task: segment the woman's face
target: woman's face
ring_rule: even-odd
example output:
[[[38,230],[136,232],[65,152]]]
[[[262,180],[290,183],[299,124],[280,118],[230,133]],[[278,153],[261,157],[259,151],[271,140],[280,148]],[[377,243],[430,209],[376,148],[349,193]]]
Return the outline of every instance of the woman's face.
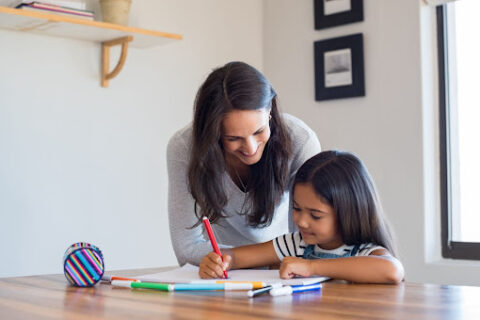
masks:
[[[226,114],[222,122],[222,137],[221,137],[225,152],[225,159],[227,163],[234,166],[240,163],[247,165],[252,165],[256,163],[261,159],[265,146],[269,139],[271,133],[269,123],[270,109],[264,108],[257,110],[234,110]]]

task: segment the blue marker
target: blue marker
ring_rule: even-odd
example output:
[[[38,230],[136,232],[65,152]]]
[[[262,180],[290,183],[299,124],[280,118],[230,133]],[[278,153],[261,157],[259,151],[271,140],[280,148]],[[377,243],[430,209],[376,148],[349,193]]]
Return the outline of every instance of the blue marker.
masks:
[[[323,287],[321,283],[314,283],[316,284],[304,285],[286,286],[279,288],[275,288],[271,289],[269,293],[270,293],[271,296],[290,295],[293,293],[299,292],[310,291],[319,290]]]
[[[234,290],[247,290],[252,288],[252,284],[248,283],[196,283],[198,284],[192,283],[178,283],[173,285],[173,291],[186,291],[209,290],[223,290],[227,291]]]

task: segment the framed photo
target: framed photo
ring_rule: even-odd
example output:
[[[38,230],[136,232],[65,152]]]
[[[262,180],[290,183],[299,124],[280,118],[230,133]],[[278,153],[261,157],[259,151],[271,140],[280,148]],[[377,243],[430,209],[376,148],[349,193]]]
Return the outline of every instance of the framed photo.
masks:
[[[362,96],[365,96],[364,71],[363,42],[363,34],[354,34],[351,35],[323,40],[314,42],[315,91],[315,97],[316,101]]]
[[[315,30],[317,30],[340,25],[356,22],[363,21],[363,0],[314,0],[314,12]]]

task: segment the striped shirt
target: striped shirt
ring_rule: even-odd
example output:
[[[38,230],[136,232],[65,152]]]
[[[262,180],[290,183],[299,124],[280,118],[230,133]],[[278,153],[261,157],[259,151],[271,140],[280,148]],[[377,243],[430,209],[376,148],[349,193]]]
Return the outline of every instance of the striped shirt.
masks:
[[[274,248],[277,255],[280,260],[288,256],[299,257],[303,257],[304,251],[308,245],[303,240],[300,232],[296,232],[283,235],[273,239]],[[343,245],[335,249],[329,250],[323,249],[316,245],[315,244],[314,251],[316,253],[321,253],[332,254],[340,256],[343,256],[351,252],[355,245]],[[374,251],[380,249],[385,249],[384,247],[371,243],[360,244],[358,252],[353,256],[368,256]]]

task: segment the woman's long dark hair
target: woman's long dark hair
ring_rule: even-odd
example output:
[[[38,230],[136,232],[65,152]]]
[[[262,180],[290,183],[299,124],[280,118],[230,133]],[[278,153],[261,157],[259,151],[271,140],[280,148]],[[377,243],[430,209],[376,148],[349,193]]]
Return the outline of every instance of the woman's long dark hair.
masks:
[[[290,136],[277,107],[276,94],[269,82],[258,70],[243,62],[230,62],[224,66],[216,69],[209,75],[198,91],[195,101],[191,152],[188,172],[189,190],[195,201],[195,213],[200,223],[202,216],[207,216],[211,222],[215,222],[221,217],[226,217],[223,209],[228,200],[225,193],[222,177],[226,170],[223,146],[221,141],[222,121],[225,115],[232,110],[250,110],[271,109],[271,118],[270,123],[271,135],[265,147],[260,161],[251,166],[251,177],[249,197],[252,201],[251,212],[240,212],[247,215],[249,226],[260,227],[268,226],[272,221],[276,205],[287,188],[288,171],[288,163],[291,153],[291,141]]]
[[[358,157],[348,152],[334,151],[324,151],[314,156],[305,162],[297,172],[294,182],[294,186],[298,183],[307,183],[312,185],[316,194],[333,208],[338,220],[338,226],[343,242],[348,245],[358,245],[364,243],[374,243],[385,247],[392,255],[396,256],[396,250],[391,231],[384,216],[374,183],[366,168]]]

